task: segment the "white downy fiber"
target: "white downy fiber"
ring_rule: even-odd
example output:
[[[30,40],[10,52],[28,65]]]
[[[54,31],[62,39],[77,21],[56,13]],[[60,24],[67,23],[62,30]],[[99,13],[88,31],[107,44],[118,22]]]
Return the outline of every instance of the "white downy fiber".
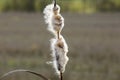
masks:
[[[56,28],[60,29],[59,30],[60,33],[61,31],[64,26],[64,18],[61,16],[60,11],[60,6],[58,5],[56,5],[56,7],[58,10],[57,9],[57,14],[55,14],[53,8],[54,8],[54,4],[50,4],[46,6],[43,12],[44,13],[44,17],[45,21],[48,26],[47,29],[51,32],[56,36],[58,35],[56,34],[57,32]],[[57,25],[57,26],[56,27],[56,25]]]
[[[53,66],[55,69],[58,75],[59,75],[61,70],[62,74],[65,70],[66,65],[69,59],[67,56],[68,51],[68,47],[63,37],[61,36],[60,35],[60,39],[54,39],[56,38],[51,39],[51,46],[53,61]]]
[[[64,24],[64,19],[61,15],[60,13],[60,9],[59,5],[56,5],[56,7],[54,7],[54,4],[50,4],[46,6],[43,12],[44,13],[44,17],[45,21],[48,26],[48,30],[54,34],[52,35],[56,36],[50,40],[51,44],[51,48],[53,60],[52,59],[53,67],[54,67],[57,74],[60,75],[61,71],[63,73],[65,70],[66,65],[69,59],[67,56],[68,51],[68,47],[65,40],[61,34],[60,35],[62,28],[63,30]]]

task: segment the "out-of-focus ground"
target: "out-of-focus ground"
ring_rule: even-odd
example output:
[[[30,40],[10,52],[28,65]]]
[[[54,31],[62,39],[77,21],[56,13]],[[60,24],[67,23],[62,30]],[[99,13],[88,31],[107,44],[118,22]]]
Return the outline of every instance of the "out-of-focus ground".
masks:
[[[68,64],[67,65],[66,70],[64,74],[64,80],[120,80],[120,13],[108,13],[90,14],[88,15],[82,14],[62,13],[65,19],[65,26],[62,32],[66,41],[67,42],[69,47],[69,51],[68,55],[70,59]],[[49,65],[45,63],[50,60],[51,60],[50,53],[49,45],[49,41],[53,36],[46,30],[47,26],[44,22],[43,15],[42,13],[14,13],[10,12],[12,13],[1,13],[0,16],[0,76],[5,73],[11,70],[18,69],[29,69],[41,73],[45,75],[53,80],[58,80],[55,74],[54,73],[54,69]],[[6,80],[40,80],[39,78],[30,74],[24,73],[17,73],[15,74],[10,76],[5,79]]]

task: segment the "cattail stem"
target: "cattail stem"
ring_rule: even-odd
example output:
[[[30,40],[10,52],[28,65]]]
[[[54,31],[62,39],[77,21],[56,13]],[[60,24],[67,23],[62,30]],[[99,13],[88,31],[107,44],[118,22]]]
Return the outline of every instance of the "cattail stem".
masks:
[[[60,70],[60,80],[63,80],[63,74]]]
[[[56,7],[56,0],[54,0],[54,7]]]
[[[60,31],[57,31],[57,36],[59,40],[60,38]]]

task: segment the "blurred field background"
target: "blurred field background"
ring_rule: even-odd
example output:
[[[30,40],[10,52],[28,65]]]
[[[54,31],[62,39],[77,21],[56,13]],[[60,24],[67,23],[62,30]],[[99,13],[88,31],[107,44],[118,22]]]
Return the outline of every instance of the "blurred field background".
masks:
[[[63,11],[70,12],[85,13],[103,12],[115,12],[120,11],[120,0],[57,0],[57,3],[61,6],[62,10],[63,13]],[[43,11],[43,9],[49,2],[50,4],[52,0],[0,0],[0,12],[16,11],[23,11],[34,12],[38,12]]]
[[[65,38],[67,42],[69,47],[69,51],[68,55],[70,59],[70,60],[67,65],[66,70],[64,74],[64,80],[120,80],[120,15],[119,10],[120,12],[120,1],[118,0],[64,0],[60,0],[58,1],[62,8],[62,14],[65,19],[65,26],[62,33]],[[46,64],[46,62],[51,60],[49,45],[49,40],[53,37],[46,29],[47,25],[44,22],[42,11],[45,6],[49,3],[50,3],[50,0],[0,0],[0,56],[0,76],[5,73],[12,70],[17,69],[26,69],[33,70],[44,75],[45,75],[52,80],[58,80],[57,76],[54,74],[54,70],[50,65]],[[41,79],[37,77],[27,73],[17,73],[7,77],[5,80],[41,80]]]

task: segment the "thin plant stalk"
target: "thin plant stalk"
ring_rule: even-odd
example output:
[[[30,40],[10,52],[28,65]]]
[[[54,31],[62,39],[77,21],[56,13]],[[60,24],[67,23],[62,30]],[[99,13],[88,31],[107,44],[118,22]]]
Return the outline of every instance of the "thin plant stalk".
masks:
[[[56,0],[54,0],[54,7],[56,7]]]
[[[60,80],[63,80],[63,74],[64,73],[60,72]]]
[[[44,80],[51,80],[47,78],[46,77],[39,73],[33,72],[35,71],[21,69],[17,69],[19,70],[15,70],[5,73],[1,78],[0,76],[0,80],[2,80],[8,76],[14,73],[19,72],[27,72],[37,76],[43,79]]]

